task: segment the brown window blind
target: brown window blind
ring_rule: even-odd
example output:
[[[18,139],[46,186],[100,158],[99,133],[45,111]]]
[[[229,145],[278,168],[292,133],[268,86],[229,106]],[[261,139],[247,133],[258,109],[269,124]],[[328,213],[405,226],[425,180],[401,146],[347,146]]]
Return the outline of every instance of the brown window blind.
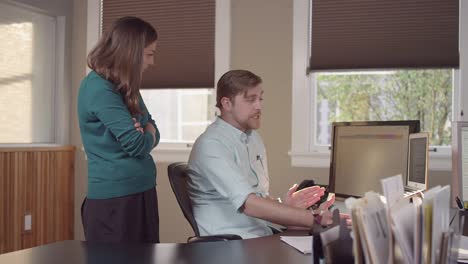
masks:
[[[155,27],[158,33],[158,42],[155,57],[155,64],[146,71],[143,77],[142,88],[210,88],[214,87],[215,2],[215,0],[136,0],[102,0],[102,29],[104,33],[116,19],[125,16],[134,16],[144,19]]]
[[[459,64],[458,36],[459,32],[459,0],[316,0],[312,0],[311,33],[311,52],[309,70],[363,69],[420,68],[457,68]]]

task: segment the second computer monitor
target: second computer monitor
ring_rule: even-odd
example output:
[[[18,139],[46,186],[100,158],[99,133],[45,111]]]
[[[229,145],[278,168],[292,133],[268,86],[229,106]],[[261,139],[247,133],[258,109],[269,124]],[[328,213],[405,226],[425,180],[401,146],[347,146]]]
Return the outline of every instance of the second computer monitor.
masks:
[[[338,197],[362,197],[365,192],[372,190],[377,192],[381,192],[381,185],[380,180],[387,177],[401,174],[405,182],[407,177],[408,145],[409,134],[420,132],[420,124],[418,120],[406,120],[404,121],[380,121],[358,122],[336,122],[332,124],[332,145],[330,171],[329,183],[330,187],[330,192],[334,192]]]
[[[407,178],[407,187],[411,190],[427,190],[428,159],[429,134],[426,132],[422,132],[420,133],[410,134],[409,139],[408,173]]]

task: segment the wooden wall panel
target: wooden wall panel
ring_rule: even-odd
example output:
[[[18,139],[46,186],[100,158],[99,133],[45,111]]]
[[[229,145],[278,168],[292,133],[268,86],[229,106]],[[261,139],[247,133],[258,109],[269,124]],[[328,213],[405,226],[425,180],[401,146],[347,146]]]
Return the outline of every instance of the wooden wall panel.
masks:
[[[0,254],[63,240],[73,239],[74,221],[74,170],[73,166],[74,160],[74,147],[65,147],[3,149],[0,147]],[[26,214],[31,214],[32,220],[31,230],[24,231],[24,219]]]
[[[0,252],[5,252],[6,250],[6,240],[8,239],[6,226],[7,226],[6,220],[6,216],[8,215],[7,209],[6,207],[8,196],[4,187],[2,186],[8,186],[7,177],[3,176],[6,171],[6,160],[5,155],[0,155],[0,168],[3,168],[0,172],[3,175],[0,175],[0,239]]]
[[[14,228],[13,224],[14,220],[14,215],[12,203],[13,203],[13,191],[12,187],[14,186],[12,174],[12,161],[11,154],[0,153],[0,174],[0,215],[1,213],[0,222],[0,252],[8,252],[13,250],[15,242],[14,239]]]

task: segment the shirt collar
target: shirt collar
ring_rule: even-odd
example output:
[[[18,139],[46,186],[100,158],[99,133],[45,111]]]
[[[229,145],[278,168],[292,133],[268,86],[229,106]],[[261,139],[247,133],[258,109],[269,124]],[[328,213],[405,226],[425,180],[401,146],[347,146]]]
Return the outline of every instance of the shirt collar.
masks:
[[[240,141],[246,144],[249,142],[250,137],[252,134],[252,130],[248,130],[245,132],[244,132],[225,121],[220,117],[217,117],[215,121],[215,123],[223,128],[231,135],[235,137],[236,138],[240,139]]]

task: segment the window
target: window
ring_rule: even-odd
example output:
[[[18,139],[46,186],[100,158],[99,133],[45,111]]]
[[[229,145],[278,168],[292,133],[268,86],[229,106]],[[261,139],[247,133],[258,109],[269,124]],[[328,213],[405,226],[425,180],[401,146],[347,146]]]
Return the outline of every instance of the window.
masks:
[[[315,145],[330,145],[330,122],[361,121],[421,120],[421,131],[429,131],[431,144],[435,146],[447,146],[451,144],[452,101],[453,81],[453,69],[402,70],[372,71],[360,71],[332,72],[316,73],[311,82],[316,91],[314,108],[313,110],[316,114],[315,138],[314,139]]]
[[[149,111],[152,115],[157,124],[161,134],[161,142],[174,143],[193,143],[197,137],[201,134],[212,121],[214,116],[214,108],[215,102],[214,93],[214,89],[143,89],[141,93]]]
[[[461,114],[467,94],[458,88],[463,86],[460,73],[464,71],[464,58],[460,56],[460,69],[427,69],[413,70],[403,69],[381,70],[359,70],[319,71],[307,75],[306,70],[309,62],[307,58],[311,48],[308,44],[310,20],[309,15],[310,8],[308,0],[294,1],[293,46],[293,101],[291,162],[293,166],[320,167],[329,167],[330,123],[334,121],[386,120],[416,119],[421,120],[421,130],[431,132],[431,149],[429,166],[433,170],[450,170],[451,166],[450,150],[451,140],[451,121],[465,118]],[[462,33],[462,28],[466,21],[460,23],[460,50],[467,46],[467,40]],[[463,14],[468,13],[468,8],[462,4],[460,10],[460,20],[463,21]]]
[[[210,87],[200,87],[196,86],[180,87],[176,89],[166,89],[159,87],[156,89],[140,89],[141,93],[147,107],[156,122],[161,133],[161,142],[154,151],[158,161],[159,162],[187,161],[191,149],[191,145],[194,141],[206,128],[215,118],[215,83]],[[221,77],[229,68],[230,50],[230,1],[222,0],[216,0],[215,14],[214,79],[215,81]],[[93,47],[99,38],[99,30],[101,11],[101,0],[88,0],[88,52]],[[190,72],[195,75],[200,70],[195,67],[191,67]],[[177,79],[179,75],[173,72],[169,76],[175,76],[171,79]],[[181,59],[183,63],[190,64],[195,62]],[[182,36],[179,33],[177,37]],[[158,65],[158,57],[156,59]],[[179,4],[173,1],[174,4]]]
[[[55,143],[56,138],[55,131],[55,101],[54,103],[56,78],[55,55],[56,46],[55,44],[57,23],[56,18],[36,12],[24,7],[6,3],[0,3],[0,34],[2,38],[0,45],[0,94],[0,113],[0,143]]]

